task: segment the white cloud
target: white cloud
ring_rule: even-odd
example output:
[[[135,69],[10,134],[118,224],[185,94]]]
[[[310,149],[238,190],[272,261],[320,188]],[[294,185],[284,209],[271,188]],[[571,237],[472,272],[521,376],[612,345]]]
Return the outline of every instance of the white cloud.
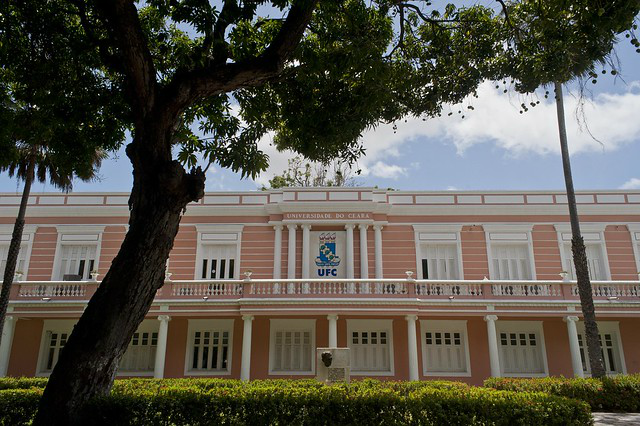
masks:
[[[547,100],[540,96],[540,103],[521,115],[519,105],[524,101],[527,105],[533,98],[526,99],[514,94],[504,94],[488,81],[479,86],[478,97],[445,109],[443,117],[424,120],[414,117],[399,121],[395,130],[392,124],[379,126],[364,133],[363,138],[366,156],[361,159],[356,167],[362,170],[362,176],[396,179],[408,175],[408,170],[416,167],[410,158],[404,158],[403,152],[408,144],[418,141],[425,142],[430,141],[453,145],[460,156],[473,146],[480,144],[490,144],[502,149],[509,155],[520,156],[530,154],[559,154],[559,149],[556,108],[552,93]],[[626,93],[603,93],[596,95],[592,101],[587,101],[584,106],[584,118],[592,135],[603,143],[594,140],[587,130],[576,117],[577,98],[565,92],[565,111],[570,150],[572,154],[596,151],[613,151],[624,145],[640,139],[640,120],[636,117],[640,107],[640,80],[629,83]],[[259,186],[267,183],[272,176],[286,169],[288,159],[294,155],[290,152],[280,153],[270,144],[272,135],[262,139],[259,145],[270,157],[270,169],[255,181]],[[467,109],[468,104],[474,106],[473,111]],[[446,116],[451,109],[453,116]],[[463,114],[456,114],[459,109]]]
[[[371,176],[383,178],[388,179],[397,179],[401,176],[406,176],[407,172],[406,168],[401,166],[388,164],[382,161],[378,161],[370,166],[361,166],[362,173],[360,174],[363,176]]]
[[[486,82],[481,85],[478,91],[479,98],[445,109],[443,117],[426,120],[412,118],[399,122],[395,134],[391,125],[386,125],[365,133],[364,140],[368,155],[398,155],[403,144],[419,139],[426,138],[453,144],[460,155],[472,146],[483,143],[492,144],[505,150],[512,155],[559,153],[556,107],[551,95],[548,100],[541,97],[539,104],[521,115],[519,105],[523,102],[527,104],[536,98],[522,98],[513,94],[504,94],[495,88],[492,83]],[[584,104],[584,116],[575,113],[579,101],[570,94],[565,94],[565,112],[570,149],[572,153],[595,151],[611,151],[640,138],[640,122],[637,118],[637,112],[640,108],[640,82],[631,82],[626,93],[618,94],[602,93]],[[592,138],[582,122],[582,116],[592,135],[599,140],[602,144]],[[468,104],[474,106],[473,111],[467,109]],[[450,109],[452,116],[446,116]]]
[[[620,189],[640,189],[640,178],[632,178],[625,182],[622,186],[621,184]]]

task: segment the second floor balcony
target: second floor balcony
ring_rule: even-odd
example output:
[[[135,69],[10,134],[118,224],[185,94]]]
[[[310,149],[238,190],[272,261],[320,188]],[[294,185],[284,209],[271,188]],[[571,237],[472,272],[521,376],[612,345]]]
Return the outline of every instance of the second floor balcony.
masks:
[[[542,301],[569,302],[574,303],[579,302],[577,283],[572,281],[440,280],[415,280],[410,275],[405,279],[279,279],[208,280],[167,280],[156,296],[156,302],[188,301],[195,302],[222,300],[228,301],[275,300],[288,300],[292,302],[314,299],[338,301],[343,300],[381,301],[395,299],[411,301],[483,301],[487,303],[503,301],[514,301],[538,303]],[[31,302],[50,303],[74,301],[88,301],[100,285],[100,281],[19,281],[14,283],[11,295],[11,302]],[[592,294],[596,301],[640,302],[640,281],[593,281]]]

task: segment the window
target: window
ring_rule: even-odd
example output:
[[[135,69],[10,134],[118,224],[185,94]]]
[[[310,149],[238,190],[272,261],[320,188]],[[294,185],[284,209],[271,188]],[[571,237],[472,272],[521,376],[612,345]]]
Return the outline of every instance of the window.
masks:
[[[45,341],[46,341],[45,358],[43,369],[44,372],[51,372],[56,364],[59,356],[60,352],[66,343],[70,333],[57,331],[47,331]]]
[[[52,273],[52,280],[75,281],[90,280],[92,271],[97,270],[100,252],[101,236],[104,231],[104,226],[90,225],[58,225],[56,227],[58,234],[58,240],[55,257],[54,267]]]
[[[533,225],[529,223],[525,224],[487,224],[483,225],[487,247],[487,251],[490,273],[490,278],[496,280],[535,280],[536,278],[533,252],[532,237],[532,233]]]
[[[351,371],[355,374],[359,373],[363,374],[365,373],[373,375],[393,375],[392,332],[392,320],[380,320],[376,321],[362,320],[348,320],[348,347],[350,348],[351,362]]]
[[[462,228],[462,224],[417,224],[413,226],[415,234],[416,262],[416,277],[420,279],[443,280],[459,280],[463,278],[460,232]]]
[[[39,375],[48,375],[54,368],[58,360],[61,351],[67,341],[75,323],[75,320],[45,320],[44,323],[39,361],[37,371]]]
[[[67,281],[72,281],[89,280],[91,273],[96,267],[96,244],[88,245],[65,244],[61,246],[61,251],[59,265],[59,270],[57,279]]]
[[[422,339],[423,369],[424,375],[470,376],[469,366],[468,345],[466,333],[466,321],[455,320],[451,321],[434,321],[429,320],[425,321],[421,321]]]
[[[196,266],[194,275],[194,279],[199,280],[214,280],[237,279],[239,274],[241,242],[241,237],[243,225],[233,224],[197,224],[196,227],[198,235],[198,246],[196,258]]]
[[[189,320],[189,334],[190,338],[186,363],[186,374],[229,374],[231,370],[231,363],[232,341],[233,320]]]
[[[585,223],[580,225],[586,248],[586,254],[590,279],[595,281],[610,280],[610,275],[606,249],[605,244],[604,231],[607,225],[603,223]],[[576,274],[573,259],[571,243],[572,237],[571,229],[569,224],[556,224],[555,227],[558,233],[558,237],[564,270],[568,272],[568,278],[571,280],[576,280]]]
[[[20,250],[18,255],[18,259],[15,270],[17,274],[19,272],[23,273],[22,278],[24,280],[26,272],[25,268],[26,260],[27,244],[21,244]],[[0,277],[4,277],[9,248],[9,243],[5,244],[0,244]]]
[[[595,281],[600,280],[607,280],[607,276],[604,264],[601,245],[599,244],[586,244],[586,253],[590,279]],[[565,265],[570,265],[569,274],[569,280],[577,280],[571,245],[565,243],[564,247]]]
[[[21,274],[20,279],[24,280],[26,278],[28,266],[28,258],[30,254],[31,242],[36,231],[37,227],[33,225],[25,225],[23,229],[22,239],[15,270],[16,275]],[[13,224],[11,225],[0,225],[0,279],[4,276],[6,265],[13,229]]]
[[[143,372],[153,372],[155,361],[155,356],[158,336],[157,327],[153,321],[144,321],[140,328],[135,332],[129,345],[120,362],[119,371],[124,373]],[[73,329],[75,321],[71,320],[45,320],[39,372],[41,374],[50,374],[57,362],[61,351],[65,345]]]
[[[422,260],[422,279],[430,279],[455,280],[459,279],[459,269],[457,255],[457,246],[454,244],[428,244],[421,247]]]
[[[270,374],[298,374],[313,373],[314,369],[315,349],[315,320],[275,320],[270,320]]]
[[[511,243],[503,244],[491,243],[491,249],[493,268],[493,279],[502,280],[532,280],[530,261],[528,254],[529,249],[527,244],[515,244]]]
[[[236,256],[237,248],[235,244],[233,245],[206,245],[202,246],[202,257],[200,267],[200,279],[235,279]]]
[[[497,324],[499,344],[499,354],[502,373],[506,376],[546,376],[547,370],[542,330],[542,323],[533,321],[524,321],[502,322],[498,321]]]
[[[157,321],[145,321],[133,335],[129,345],[119,364],[119,372],[123,373],[132,372],[153,372],[154,368],[158,337],[158,326]]]
[[[627,372],[623,362],[621,354],[621,344],[620,344],[618,327],[617,323],[598,323],[599,331],[599,337],[605,368],[607,374],[623,374]],[[590,374],[590,369],[588,351],[586,345],[586,340],[583,323],[578,323],[578,340],[583,370],[586,374]]]

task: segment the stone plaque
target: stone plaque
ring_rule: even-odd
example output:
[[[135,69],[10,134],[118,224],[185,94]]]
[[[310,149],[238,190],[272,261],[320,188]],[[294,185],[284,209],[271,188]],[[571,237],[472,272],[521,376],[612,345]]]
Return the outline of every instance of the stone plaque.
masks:
[[[328,376],[327,381],[330,383],[340,382],[344,382],[346,380],[345,373],[345,368],[335,368],[329,367],[328,370]]]

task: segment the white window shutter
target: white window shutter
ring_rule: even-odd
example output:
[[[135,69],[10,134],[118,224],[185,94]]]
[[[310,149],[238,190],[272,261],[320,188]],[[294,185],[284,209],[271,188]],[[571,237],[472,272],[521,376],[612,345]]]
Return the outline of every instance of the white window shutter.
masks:
[[[429,279],[455,280],[459,279],[458,270],[457,247],[452,244],[431,244],[423,246],[422,252],[423,258],[423,279]]]
[[[494,279],[501,280],[528,280],[532,279],[530,268],[530,263],[528,255],[528,246],[525,244],[492,244],[491,249],[495,276]]]
[[[60,266],[58,279],[62,280],[67,276],[78,276],[80,280],[87,280],[90,276],[91,271],[94,269],[96,262],[96,245],[63,245],[61,253]]]
[[[213,279],[217,280],[224,279],[235,279],[236,255],[237,245],[223,245],[211,244],[203,246],[203,254],[201,262],[199,274],[201,279]]]
[[[23,273],[23,279],[27,271],[24,270],[26,255],[27,248],[24,244],[21,245],[15,270]],[[0,245],[0,278],[4,276],[5,269],[8,256],[9,246],[8,244]]]
[[[596,244],[586,245],[586,251],[589,274],[591,280],[606,280],[606,275],[605,273],[601,246]],[[565,258],[565,264],[570,266],[569,276],[570,280],[575,280],[577,279],[571,244],[565,244],[565,248],[564,252]]]

